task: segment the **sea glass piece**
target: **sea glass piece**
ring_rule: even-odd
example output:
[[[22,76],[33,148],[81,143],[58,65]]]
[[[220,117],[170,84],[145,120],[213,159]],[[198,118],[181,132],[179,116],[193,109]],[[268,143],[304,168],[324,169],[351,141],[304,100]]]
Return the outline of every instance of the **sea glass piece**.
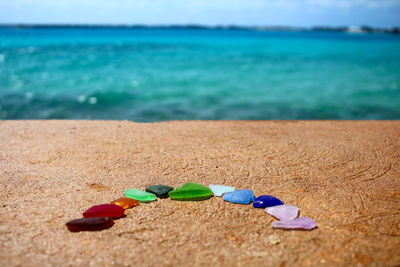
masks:
[[[277,198],[273,196],[267,195],[263,195],[256,198],[253,203],[253,207],[256,208],[264,208],[274,206],[281,205],[285,204],[282,201]]]
[[[190,182],[189,182],[169,192],[169,194],[170,198],[174,200],[187,201],[195,201],[208,199],[212,197],[213,195],[211,189],[205,186],[198,184]]]
[[[167,198],[169,197],[168,193],[173,190],[173,187],[168,186],[164,185],[151,185],[153,186],[149,186],[146,188],[146,192],[152,193],[156,195],[157,197],[162,198]]]
[[[254,194],[252,190],[245,190],[241,189],[243,190],[237,190],[232,192],[226,193],[223,195],[223,199],[226,201],[234,203],[243,204],[250,204],[250,202],[254,201]]]
[[[287,229],[298,229],[311,230],[315,228],[316,228],[316,222],[312,219],[308,217],[302,217],[291,220],[283,221],[276,221],[272,222],[272,227],[276,228]]]
[[[151,202],[156,200],[156,195],[152,193],[147,192],[137,189],[126,189],[124,192],[125,196],[129,198],[131,198],[137,200],[141,202]]]
[[[226,186],[222,185],[218,185],[210,184],[209,187],[211,189],[215,196],[221,196],[225,193],[231,192],[235,190],[235,187]]]
[[[131,198],[123,197],[117,199],[110,203],[116,205],[117,205],[125,209],[128,209],[139,205],[139,202],[136,200]]]
[[[113,204],[103,204],[99,205],[96,205],[87,210],[83,213],[83,217],[87,218],[92,217],[108,217],[119,218],[123,216],[125,211],[125,209],[117,205]]]
[[[269,207],[265,208],[265,212],[266,212],[271,215],[280,220],[291,220],[295,219],[298,215],[299,211],[298,207],[291,205],[279,205],[277,206]]]
[[[95,231],[105,229],[110,227],[114,224],[113,219],[114,218],[108,217],[94,217],[90,218],[82,218],[73,220],[66,223],[66,225],[71,232],[88,231]]]

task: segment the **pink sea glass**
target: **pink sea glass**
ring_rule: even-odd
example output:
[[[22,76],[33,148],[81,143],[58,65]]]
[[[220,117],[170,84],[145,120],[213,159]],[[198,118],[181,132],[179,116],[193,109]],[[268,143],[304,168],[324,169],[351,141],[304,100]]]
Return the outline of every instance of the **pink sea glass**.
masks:
[[[276,228],[287,229],[298,229],[311,230],[317,227],[316,222],[312,219],[308,217],[301,217],[292,220],[280,221],[276,221],[272,222],[272,227]]]
[[[295,219],[298,215],[299,211],[298,207],[297,207],[293,205],[277,205],[279,206],[268,207],[264,209],[267,213],[275,217],[280,220],[291,220]]]

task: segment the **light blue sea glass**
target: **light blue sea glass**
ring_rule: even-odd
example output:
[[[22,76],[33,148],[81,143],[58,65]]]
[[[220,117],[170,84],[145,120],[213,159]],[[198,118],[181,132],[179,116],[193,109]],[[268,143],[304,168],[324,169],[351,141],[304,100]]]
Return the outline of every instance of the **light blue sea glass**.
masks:
[[[235,187],[226,186],[222,185],[218,185],[210,184],[209,187],[212,191],[215,196],[221,196],[225,193],[231,192],[235,190]]]

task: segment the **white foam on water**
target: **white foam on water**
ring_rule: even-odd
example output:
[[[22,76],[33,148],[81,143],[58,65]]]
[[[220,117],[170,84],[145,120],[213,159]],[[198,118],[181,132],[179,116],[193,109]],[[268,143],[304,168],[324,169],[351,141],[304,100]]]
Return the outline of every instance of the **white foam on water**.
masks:
[[[97,98],[95,97],[90,97],[88,101],[89,101],[89,104],[96,104],[97,102]]]

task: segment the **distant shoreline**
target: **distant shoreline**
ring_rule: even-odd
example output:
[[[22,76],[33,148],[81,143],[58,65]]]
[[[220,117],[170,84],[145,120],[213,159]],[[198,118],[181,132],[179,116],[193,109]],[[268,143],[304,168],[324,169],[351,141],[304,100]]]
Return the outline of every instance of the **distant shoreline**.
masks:
[[[43,29],[82,28],[86,29],[90,28],[97,29],[179,29],[183,30],[187,29],[194,30],[236,30],[259,31],[281,31],[304,32],[308,31],[315,32],[333,32],[356,33],[400,34],[400,26],[389,28],[376,28],[368,26],[344,26],[336,27],[324,26],[302,27],[280,26],[245,26],[231,25],[223,26],[225,25],[211,26],[191,24],[185,25],[150,25],[134,24],[130,25],[126,24],[113,25],[109,24],[0,24],[0,28],[27,29]]]

